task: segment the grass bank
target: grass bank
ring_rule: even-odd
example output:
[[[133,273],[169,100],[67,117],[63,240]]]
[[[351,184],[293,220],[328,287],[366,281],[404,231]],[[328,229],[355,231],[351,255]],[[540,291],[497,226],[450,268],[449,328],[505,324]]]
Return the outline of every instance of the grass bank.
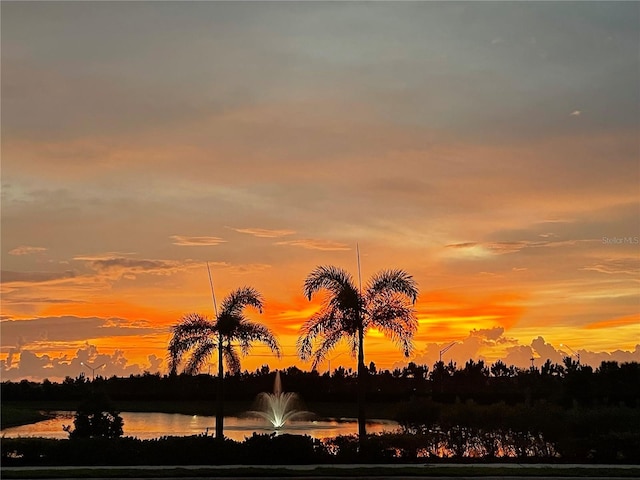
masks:
[[[48,419],[48,415],[44,411],[44,409],[26,405],[21,406],[13,405],[7,405],[3,404],[0,410],[0,427],[1,429],[33,423]]]

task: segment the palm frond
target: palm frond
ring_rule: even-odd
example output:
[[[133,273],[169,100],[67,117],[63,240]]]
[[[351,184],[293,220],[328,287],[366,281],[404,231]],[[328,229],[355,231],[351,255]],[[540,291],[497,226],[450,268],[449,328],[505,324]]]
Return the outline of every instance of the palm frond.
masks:
[[[235,348],[228,342],[223,348],[223,354],[226,365],[229,372],[235,375],[240,372],[241,365],[239,357],[237,352]]]
[[[415,313],[412,305],[404,297],[397,294],[377,296],[369,305],[367,313],[370,326],[378,326],[390,323],[398,322],[408,324],[407,328],[413,333],[417,330],[417,321],[415,317]]]
[[[243,355],[247,355],[249,353],[252,342],[260,342],[266,345],[279,357],[281,353],[279,343],[271,331],[265,326],[261,324],[251,322],[245,319],[239,323],[238,327],[235,333],[235,338],[239,343]]]
[[[181,321],[171,328],[172,334],[168,347],[169,362],[171,371],[176,372],[178,367],[186,353],[200,346],[206,339],[215,334],[216,330],[215,325],[205,317],[195,313],[191,313],[182,317]]]
[[[205,363],[210,357],[213,351],[217,347],[216,343],[211,340],[211,338],[204,338],[193,350],[184,371],[189,375],[197,374]]]
[[[403,270],[399,269],[390,269],[381,271],[372,276],[367,285],[367,297],[370,299],[382,293],[399,293],[407,296],[413,304],[417,299],[419,293],[417,283],[412,276]]]
[[[304,361],[308,360],[311,356],[313,351],[313,342],[314,338],[307,336],[300,335],[296,342],[296,346],[297,352],[299,357]]]
[[[358,351],[359,343],[359,339],[357,334],[353,334],[346,337],[348,342],[350,352],[352,357],[355,357]]]
[[[312,368],[314,369],[327,358],[329,352],[341,341],[344,336],[346,336],[342,330],[336,329],[336,330],[329,332],[325,335],[313,354],[313,359]]]
[[[413,344],[412,339],[418,327],[418,323],[413,308],[405,299],[405,297],[395,294],[382,297],[378,297],[371,307],[369,317],[370,325],[377,328],[386,336],[390,337],[393,342],[400,347],[405,356],[409,356],[413,349]]]
[[[298,338],[296,343],[298,354],[302,360],[308,360],[312,353],[314,343],[317,337],[321,336],[330,329],[335,320],[333,313],[335,313],[324,309],[315,313],[307,320],[303,324],[300,328]]]
[[[338,296],[341,292],[350,290],[354,292],[357,292],[353,279],[347,271],[341,268],[332,266],[317,266],[307,277],[304,283],[303,290],[306,297],[311,300],[313,294],[322,289],[326,289],[334,296]]]
[[[324,308],[315,313],[301,326],[300,331],[301,335],[317,336],[323,332],[334,329],[336,325],[342,326],[343,322],[343,318],[340,311],[334,308]]]
[[[311,356],[315,341],[319,338],[321,339],[335,331],[352,331],[342,312],[338,309],[329,305],[318,312],[314,313],[300,328],[297,343],[298,354],[302,360],[308,360]]]
[[[396,322],[393,322],[387,325],[377,327],[384,335],[392,340],[402,352],[405,357],[409,357],[414,351],[413,335],[407,335],[405,330]]]
[[[215,331],[215,326],[213,322],[200,314],[190,313],[183,316],[179,322],[171,328],[172,334],[172,338],[185,339],[200,335],[204,333],[208,334],[213,331]]]
[[[262,295],[255,288],[246,286],[245,287],[241,287],[229,293],[224,299],[221,305],[220,317],[222,315],[236,316],[241,314],[242,310],[246,307],[252,307],[262,313],[263,303]]]

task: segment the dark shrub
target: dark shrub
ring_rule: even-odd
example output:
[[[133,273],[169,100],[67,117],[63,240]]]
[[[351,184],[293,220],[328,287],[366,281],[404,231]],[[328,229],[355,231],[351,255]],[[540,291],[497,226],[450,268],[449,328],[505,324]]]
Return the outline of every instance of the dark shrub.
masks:
[[[79,406],[74,418],[74,429],[72,430],[70,426],[63,427],[69,434],[69,439],[81,439],[101,437],[106,438],[117,438],[123,436],[123,421],[118,412],[116,412],[112,404],[105,393],[98,392],[92,392]]]

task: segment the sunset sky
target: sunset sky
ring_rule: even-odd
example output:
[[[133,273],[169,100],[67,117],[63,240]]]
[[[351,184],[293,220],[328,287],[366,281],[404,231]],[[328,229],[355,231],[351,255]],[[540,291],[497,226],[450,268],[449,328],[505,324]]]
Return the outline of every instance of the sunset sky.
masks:
[[[318,308],[320,297],[309,303],[302,295],[303,279],[316,265],[336,265],[357,275],[356,243],[360,248],[363,280],[382,268],[403,268],[414,276],[420,287],[415,355],[405,360],[392,344],[372,331],[365,343],[366,361],[388,369],[412,361],[433,365],[443,347],[458,341],[442,358],[462,365],[470,358],[527,366],[579,352],[582,362],[598,366],[601,360],[640,361],[640,3],[636,2],[347,2],[1,2],[2,183],[0,368],[2,379],[74,377],[87,370],[79,362],[87,361],[109,376],[165,370],[169,327],[189,312],[214,315],[206,263],[210,264],[218,301],[232,289],[249,284],[265,295],[264,314],[247,313],[276,332],[286,354],[278,361],[261,346],[243,360],[242,368],[311,366],[294,356],[299,326]],[[336,351],[330,366],[356,366],[343,347]]]

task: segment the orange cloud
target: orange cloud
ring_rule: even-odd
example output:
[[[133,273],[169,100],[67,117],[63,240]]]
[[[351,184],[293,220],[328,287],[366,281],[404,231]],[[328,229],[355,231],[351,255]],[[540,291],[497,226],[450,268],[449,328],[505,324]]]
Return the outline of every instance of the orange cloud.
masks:
[[[283,229],[279,230],[275,229],[251,228],[238,228],[228,227],[237,232],[252,235],[256,237],[263,238],[275,238],[294,234],[297,233],[293,230],[289,230]]]
[[[221,244],[227,241],[219,237],[211,236],[190,236],[174,235],[170,237],[173,241],[174,240],[173,244],[180,246],[213,246]]]
[[[504,293],[496,294],[483,298],[475,298],[452,292],[439,290],[423,293],[420,298],[420,303],[418,307],[418,317],[421,324],[431,321],[442,322],[447,325],[463,323],[465,328],[490,327],[498,324],[506,329],[512,328],[524,314],[526,308],[522,304],[524,299],[523,295],[515,293]]]
[[[49,250],[46,248],[42,247],[28,246],[25,245],[14,248],[8,252],[11,255],[19,256],[32,254],[36,253],[40,253]]]
[[[626,316],[588,324],[583,328],[590,329],[604,329],[628,325],[640,325],[640,314],[633,314],[635,315]]]
[[[329,251],[339,251],[352,250],[349,246],[343,243],[325,240],[309,239],[299,239],[297,240],[293,240],[276,242],[276,245],[282,245],[302,247],[303,248],[312,250]]]
[[[321,299],[314,297],[311,302],[305,298],[301,293],[290,298],[285,302],[277,300],[267,300],[265,304],[264,315],[266,324],[278,332],[290,334],[294,327],[301,325],[317,311],[321,305]]]

